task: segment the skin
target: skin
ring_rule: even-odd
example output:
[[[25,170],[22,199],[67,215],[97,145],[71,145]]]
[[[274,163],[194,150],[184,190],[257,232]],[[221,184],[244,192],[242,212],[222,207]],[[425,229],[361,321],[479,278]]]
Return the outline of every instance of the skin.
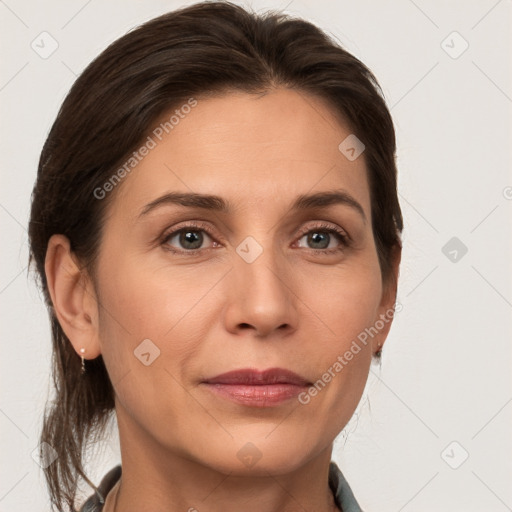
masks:
[[[351,417],[361,397],[367,378],[373,352],[383,345],[391,325],[390,320],[306,406],[294,398],[277,407],[255,408],[239,405],[213,394],[200,381],[233,369],[283,367],[316,382],[359,335],[395,304],[396,286],[383,288],[371,222],[371,208],[364,155],[350,162],[337,147],[352,131],[322,100],[292,90],[274,89],[262,95],[232,93],[209,99],[198,98],[198,105],[141,161],[116,190],[106,218],[97,267],[96,284],[82,271],[64,236],[53,235],[47,251],[46,272],[57,317],[78,354],[83,346],[87,360],[102,355],[114,387],[123,469],[121,483],[109,494],[104,512],[119,511],[227,511],[332,511],[334,504],[327,479],[333,441]],[[137,218],[144,206],[170,191],[216,194],[233,204],[230,214],[168,204]],[[342,203],[301,212],[290,209],[298,195],[344,189],[362,206],[367,221],[354,209]],[[178,235],[162,242],[163,235],[186,225],[188,221],[204,222],[210,230],[195,253]],[[264,251],[249,264],[235,250],[248,235],[254,238]],[[159,349],[161,354],[146,367],[133,352],[147,338]],[[251,467],[243,464],[236,454],[250,441],[262,457]],[[316,227],[319,222],[342,229],[352,240],[346,248],[336,236]],[[324,235],[325,244],[310,242],[305,234],[311,231]],[[392,267],[398,276],[399,251]],[[323,247],[342,249],[325,255]],[[176,254],[165,248],[170,246],[183,253]]]

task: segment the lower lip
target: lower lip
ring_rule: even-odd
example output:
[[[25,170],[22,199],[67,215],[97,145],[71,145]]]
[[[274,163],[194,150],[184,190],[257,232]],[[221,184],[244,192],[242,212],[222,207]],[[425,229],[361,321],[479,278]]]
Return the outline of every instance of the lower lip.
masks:
[[[204,383],[213,392],[238,404],[255,407],[270,407],[279,405],[295,397],[307,389],[307,386],[302,386],[291,384],[251,385],[229,384],[222,384]]]

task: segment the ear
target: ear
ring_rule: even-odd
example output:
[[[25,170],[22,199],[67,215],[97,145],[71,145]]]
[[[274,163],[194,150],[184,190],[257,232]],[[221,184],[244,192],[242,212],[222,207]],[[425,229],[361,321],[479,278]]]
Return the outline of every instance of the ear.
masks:
[[[57,320],[79,356],[83,356],[80,350],[84,349],[83,355],[85,359],[94,359],[101,353],[99,341],[98,322],[98,305],[93,284],[86,272],[80,269],[78,260],[71,250],[68,238],[60,234],[56,234],[50,238],[46,252],[45,271],[49,291]]]
[[[401,311],[401,305],[396,305],[396,311],[395,308],[399,270],[401,259],[402,247],[398,244],[394,246],[391,255],[391,264],[392,270],[391,275],[383,289],[382,296],[374,326],[379,332],[373,337],[372,344],[372,350],[374,354],[383,347],[391,327],[395,312]]]

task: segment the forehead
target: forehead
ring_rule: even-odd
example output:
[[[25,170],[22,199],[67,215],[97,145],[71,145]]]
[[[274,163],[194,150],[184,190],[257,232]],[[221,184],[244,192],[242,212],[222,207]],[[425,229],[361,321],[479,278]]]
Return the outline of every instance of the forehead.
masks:
[[[342,188],[350,192],[363,206],[368,215],[370,206],[364,155],[351,162],[340,150],[338,145],[352,133],[349,126],[324,100],[293,90],[278,89],[259,95],[236,92],[206,99],[196,98],[197,103],[191,108],[175,108],[161,116],[142,143],[150,147],[123,180],[115,209],[129,209],[135,216],[143,206],[160,195],[173,190],[220,195],[237,204],[240,208],[268,206],[268,199],[272,198],[272,203],[288,202],[299,194]]]

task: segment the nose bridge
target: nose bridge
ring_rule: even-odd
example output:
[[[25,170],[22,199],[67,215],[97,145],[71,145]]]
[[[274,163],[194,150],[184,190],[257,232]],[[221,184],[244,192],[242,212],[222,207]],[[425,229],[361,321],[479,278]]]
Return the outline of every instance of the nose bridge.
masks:
[[[282,253],[274,244],[275,240],[272,234],[261,230],[259,235],[251,235],[242,240],[236,248],[234,266],[231,276],[232,284],[230,295],[231,299],[229,320],[233,329],[242,324],[251,326],[262,334],[266,334],[282,326],[295,327],[297,318],[296,313],[296,301],[293,291],[293,283],[289,282],[289,274],[286,270],[287,266]]]
[[[240,242],[236,247],[235,272],[240,279],[247,279],[251,280],[253,285],[260,283],[265,284],[267,288],[276,288],[276,291],[284,286],[283,280],[285,277],[285,263],[282,252],[276,245],[275,237],[271,231],[265,231],[262,229],[257,234],[249,235]]]

